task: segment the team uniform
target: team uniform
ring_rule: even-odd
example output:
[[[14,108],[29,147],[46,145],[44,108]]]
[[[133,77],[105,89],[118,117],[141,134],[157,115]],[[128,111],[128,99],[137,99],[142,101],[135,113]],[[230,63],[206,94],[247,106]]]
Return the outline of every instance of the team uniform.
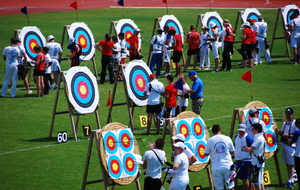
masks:
[[[44,53],[38,53],[35,59],[35,61],[38,61],[39,59],[39,64],[34,66],[34,72],[33,76],[44,76],[45,72],[45,67],[46,57]]]
[[[257,64],[257,57],[259,49],[258,50],[257,36],[259,29],[258,23],[256,22],[254,22],[251,26],[250,24],[250,28],[252,29],[251,41],[252,45],[252,56],[254,59],[254,63]]]
[[[46,54],[45,57],[46,58],[45,65],[45,69],[44,84],[44,93],[43,91],[44,95],[50,94],[49,93],[49,83],[51,83],[51,70],[52,60],[49,54]],[[50,64],[51,62],[51,66]]]
[[[175,34],[174,36],[174,40],[176,40],[176,47],[174,47],[173,56],[173,62],[178,63],[179,63],[182,56],[182,48],[183,44],[182,42],[182,38],[180,34]]]
[[[162,111],[161,107],[160,103],[161,105],[160,93],[163,93],[164,91],[164,87],[163,83],[159,82],[156,78],[146,85],[146,87],[145,91],[148,92],[149,92],[147,104],[147,107],[146,112],[149,113],[159,113]]]
[[[112,56],[112,48],[114,45],[115,44],[111,41],[101,40],[103,41],[99,41],[99,45],[100,45],[102,49],[101,53],[102,52],[101,64],[102,66],[100,82],[102,85],[105,81],[106,68],[109,72],[110,83],[113,84],[114,82],[113,71],[113,67],[111,67],[109,66],[111,62]]]
[[[252,59],[252,43],[251,45],[252,39],[252,34],[253,32],[251,28],[247,28],[243,30],[243,35],[246,36],[245,39],[242,40],[242,46],[243,56],[243,60],[250,59]]]
[[[113,52],[112,57],[115,63],[120,64],[121,60],[121,47],[119,43],[118,42],[114,44],[115,48],[112,48],[112,49],[114,53]]]
[[[171,59],[171,52],[172,50],[166,48],[168,48],[172,46],[173,36],[171,35],[165,34],[165,43],[168,39],[169,41],[169,43],[167,44],[165,44],[164,48],[163,61],[169,63],[170,63]]]
[[[130,61],[137,58],[137,56],[139,53],[139,37],[133,34],[130,38],[127,39],[127,41],[130,45],[129,55],[130,57]]]
[[[233,46],[234,36],[234,32],[231,26],[228,25],[225,29],[224,42],[224,50],[222,54],[223,62],[222,68],[224,71],[227,67],[227,70],[231,71],[231,56],[233,53]]]
[[[194,60],[194,64],[195,66],[198,61],[199,53],[199,48],[200,34],[197,32],[193,30],[194,31],[190,31],[186,36],[187,41],[188,43],[188,47],[186,64],[189,65],[191,57],[193,54]]]
[[[296,146],[294,158],[295,168],[297,175],[298,176],[300,176],[300,137],[299,139],[300,135],[300,130],[298,130],[300,129],[296,130],[293,136],[292,141],[296,143]],[[298,177],[298,186],[300,186],[300,181]]]
[[[286,163],[290,165],[294,165],[294,160],[295,148],[295,144],[294,144],[291,146],[287,145],[286,142],[282,142],[282,162]],[[281,130],[283,135],[288,135],[289,137],[288,141],[289,140],[291,140],[293,135],[297,129],[295,125],[295,120],[293,119],[290,121],[285,121],[282,126],[282,128]]]
[[[219,49],[220,45],[218,41],[219,37],[218,38],[219,34],[219,29],[217,28],[213,29],[212,27],[211,31],[213,35],[212,35],[211,39],[213,39],[216,41],[212,41],[212,50],[214,59],[215,59],[219,58],[218,47]],[[217,35],[217,37],[214,36]]]
[[[206,68],[210,68],[210,51],[207,39],[208,39],[209,35],[210,36],[208,32],[204,33],[202,32],[200,36],[200,68],[203,68],[204,66],[204,58],[206,63]]]
[[[59,56],[59,52],[62,52],[62,49],[60,44],[56,42],[50,42],[46,44],[46,48],[47,47],[49,48],[49,52],[48,53],[50,56],[52,60],[51,69],[51,71],[61,71],[61,69],[59,61],[58,62]]]
[[[246,131],[251,138],[254,138],[254,136],[252,132],[252,124],[259,123],[262,127],[262,133],[265,133],[266,131],[266,127],[265,123],[261,120],[257,118],[253,117],[243,123],[247,126]]]
[[[252,167],[253,165],[255,169],[253,170],[257,170],[258,174],[254,177],[252,174],[252,183],[256,185],[259,185],[263,183],[263,175],[264,171],[265,163],[259,163],[259,161],[257,157],[262,156],[263,156],[265,149],[265,138],[264,138],[262,133],[259,133],[254,135],[254,141],[252,145],[254,148],[252,151]]]
[[[175,156],[174,160],[174,164],[176,162],[180,164],[178,168],[176,169],[172,180],[170,186],[169,190],[185,190],[187,185],[189,184],[189,179],[188,168],[189,164],[188,162],[188,158],[186,154],[182,152],[181,154]]]
[[[180,109],[183,107],[187,107],[188,105],[188,98],[180,97],[182,96],[177,96],[177,104],[179,107],[179,114],[182,110]],[[186,83],[184,84],[183,85],[183,90],[178,89],[178,94],[182,95],[187,94],[183,91],[185,90],[189,90],[190,89],[188,84]]]
[[[168,113],[166,117],[169,118],[170,115],[175,116],[176,114],[176,110],[177,102],[176,104],[177,97],[177,93],[178,89],[173,87],[176,85],[172,83],[171,84],[167,86],[165,91],[165,95],[167,98],[166,97],[165,108],[165,113]]]
[[[152,55],[150,63],[150,69],[153,74],[154,71],[154,67],[156,63],[156,76],[159,77],[160,77],[160,71],[162,63],[163,54],[164,40],[163,36],[160,34],[159,34],[155,36],[154,35],[150,42],[150,45],[151,43],[153,48],[152,53]]]
[[[267,62],[271,63],[272,61],[269,50],[267,48],[266,50],[265,39],[266,41],[268,27],[266,22],[258,22],[258,30],[257,39],[259,51],[257,55],[257,61],[258,63],[262,63],[261,58],[261,52],[264,52],[265,57],[267,61]]]
[[[16,95],[16,91],[18,72],[18,57],[19,55],[18,50],[16,46],[9,46],[5,48],[2,54],[4,56],[6,56],[6,65],[3,83],[2,86],[2,91],[1,95],[3,98],[6,94],[8,89],[9,82],[12,81],[12,84],[10,94],[11,97],[15,97]]]
[[[300,42],[300,17],[296,17],[298,18],[293,19],[290,24],[292,24],[290,25],[294,27],[294,28],[291,34],[291,41],[290,46],[293,48],[299,48]]]
[[[120,39],[119,43],[121,47],[121,60],[120,64],[125,64],[126,62],[126,58],[128,53],[125,39],[121,40]]]

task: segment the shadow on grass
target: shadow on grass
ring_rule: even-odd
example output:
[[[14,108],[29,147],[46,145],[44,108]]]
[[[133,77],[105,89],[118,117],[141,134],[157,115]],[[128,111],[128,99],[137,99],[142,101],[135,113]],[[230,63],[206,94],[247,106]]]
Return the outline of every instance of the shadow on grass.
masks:
[[[281,80],[284,81],[300,81],[300,79],[283,79],[285,80]]]

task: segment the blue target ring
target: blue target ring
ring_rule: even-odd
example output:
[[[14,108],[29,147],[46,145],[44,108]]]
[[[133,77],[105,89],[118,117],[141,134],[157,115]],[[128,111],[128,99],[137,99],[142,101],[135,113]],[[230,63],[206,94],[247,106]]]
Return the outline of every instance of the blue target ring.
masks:
[[[180,28],[176,22],[173,21],[175,20],[169,19],[165,22],[165,26],[166,24],[169,28],[170,29],[175,29],[176,33],[182,35],[181,30],[180,32]]]
[[[30,31],[26,33],[23,40],[26,53],[29,57],[30,59],[35,60],[35,57],[37,56],[37,52],[36,54],[33,49],[35,47],[33,46],[40,45],[38,46],[42,47],[44,46],[43,42],[41,38],[37,33],[33,31]]]
[[[77,72],[73,77],[71,81],[71,92],[75,102],[81,107],[83,108],[87,108],[91,106],[94,102],[95,96],[95,88],[90,77],[85,73],[83,72]]]
[[[194,118],[191,123],[191,129],[193,136],[197,139],[201,139],[205,138],[205,126],[203,120],[199,118]]]
[[[265,107],[261,109],[259,113],[259,116],[260,120],[261,120],[265,123],[266,127],[266,129],[271,129],[273,126],[273,117],[272,113],[270,109],[266,107]]]
[[[216,17],[214,16],[210,16],[207,21],[206,26],[210,27],[209,26],[209,23],[212,22],[214,22],[218,27],[220,33],[223,29],[223,25],[220,20]],[[210,29],[209,27],[209,31],[210,35],[213,35],[211,30]]]
[[[84,55],[88,55],[92,50],[92,45],[91,38],[89,34],[84,28],[80,27],[79,27],[74,30],[74,34],[73,34],[75,41],[81,45],[82,49],[83,56]]]
[[[259,15],[255,14],[257,13],[252,12],[248,14],[247,19],[252,19],[256,20],[257,23],[258,20]]]
[[[119,132],[119,137],[118,139],[120,143],[120,147],[123,151],[128,152],[133,150],[134,140],[132,133],[128,130],[126,129],[124,129]]]
[[[181,120],[177,123],[176,128],[176,133],[178,134],[180,133],[184,135],[185,137],[185,141],[191,140],[190,139],[191,135],[189,134],[191,133],[190,124],[185,120]]]
[[[117,179],[120,178],[123,172],[123,166],[121,161],[119,157],[114,155],[113,155],[109,157],[107,161],[108,170],[109,174],[113,179]]]
[[[195,152],[195,151],[192,145],[193,144],[188,143],[190,142],[185,142],[184,145],[190,149],[194,154]]]
[[[266,144],[265,148],[269,151],[275,151],[277,148],[277,139],[275,134],[273,130],[267,130],[266,133]]]
[[[144,94],[144,93],[146,86],[149,82],[149,78],[148,80],[149,75],[148,72],[141,66],[137,65],[133,67],[130,72],[129,77],[130,88],[131,88],[134,95],[136,97],[140,100],[146,100],[148,97],[149,96]]]
[[[105,134],[103,138],[104,143],[105,151],[107,151],[108,154],[115,154],[117,153],[119,149],[119,145],[117,137],[113,132],[110,131],[106,133]]]
[[[127,42],[127,38],[128,40],[134,33],[134,28],[131,24],[127,23],[126,23],[123,25],[122,26],[120,30],[123,34],[124,32],[124,36],[126,41],[126,45],[129,49],[130,48],[130,44]]]
[[[196,157],[198,160],[199,161],[202,163],[206,163],[208,161],[209,157],[210,156],[205,156],[204,153],[205,147],[207,146],[206,142],[202,141],[198,141],[195,146],[195,153]]]
[[[126,153],[123,158],[123,166],[125,173],[131,176],[133,176],[137,173],[138,169],[138,165],[136,161],[135,163],[135,158],[133,154],[131,153]]]
[[[294,9],[290,9],[287,14],[286,17],[287,24],[291,22],[291,19],[290,18],[293,13],[294,13]]]

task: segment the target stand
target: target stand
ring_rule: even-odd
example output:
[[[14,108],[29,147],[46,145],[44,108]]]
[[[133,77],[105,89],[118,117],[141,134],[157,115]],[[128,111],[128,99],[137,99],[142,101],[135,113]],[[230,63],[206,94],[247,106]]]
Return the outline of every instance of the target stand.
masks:
[[[283,8],[278,8],[278,12],[276,17],[274,30],[270,46],[270,51],[271,53],[273,48],[274,42],[274,40],[281,40],[283,39],[285,41],[286,53],[285,55],[288,55],[288,57],[291,57],[289,42],[289,37],[288,33],[284,32],[288,29],[286,25],[286,24],[290,23],[290,17],[293,12],[293,9],[297,9],[299,8],[295,5],[288,5]],[[278,28],[278,24],[280,17],[282,21],[282,24],[283,36],[276,37],[276,33]]]
[[[247,104],[244,108],[235,108],[233,111],[233,115],[232,120],[229,137],[232,139],[234,131],[236,119],[237,121],[238,119],[238,123],[242,123],[246,121],[247,120],[249,116],[249,112],[247,110],[254,107],[261,109],[259,119],[263,121],[266,125],[267,130],[266,133],[267,138],[266,141],[266,147],[265,149],[269,151],[264,153],[265,159],[267,160],[273,157],[275,163],[278,179],[280,186],[282,186],[283,185],[281,173],[279,165],[279,162],[277,154],[279,150],[277,146],[278,133],[277,132],[277,125],[275,121],[274,117],[267,105],[262,102],[258,101],[252,101]]]
[[[89,114],[94,113],[97,126],[98,129],[101,129],[99,116],[98,112],[99,104],[98,106],[99,95],[98,88],[92,87],[94,85],[88,75],[88,74],[79,75],[83,73],[78,72],[73,76],[69,77],[67,71],[60,72],[58,87],[56,91],[56,96],[55,96],[53,109],[50,127],[49,134],[49,139],[51,139],[53,131],[55,119],[56,115],[69,114],[72,130],[75,141],[77,141],[77,132],[80,120],[80,116]],[[67,101],[68,111],[57,111],[57,107],[60,93],[62,88],[64,89]],[[90,71],[87,67],[72,67],[71,69],[83,68],[84,74],[89,72],[91,76],[93,76]],[[60,85],[63,80],[64,88]],[[80,112],[77,111],[79,106],[81,106]],[[76,115],[76,124],[74,118]],[[69,78],[72,80],[69,82]],[[80,90],[77,93],[76,90]]]
[[[120,138],[118,142],[117,138],[119,137],[113,135],[113,130],[117,130],[128,129],[125,125],[115,122],[106,125],[103,129],[98,129],[92,131],[88,147],[82,184],[82,190],[85,190],[86,186],[90,184],[100,183],[103,182],[105,190],[109,190],[110,186],[114,190],[118,186],[125,186],[135,182],[137,190],[141,190],[140,185],[139,178],[140,172],[138,169],[138,164],[133,164],[131,159],[125,158],[127,154],[123,157],[122,161],[117,159],[117,160],[110,159],[116,156],[108,155],[106,151],[112,151],[121,152],[117,151],[122,145],[123,140]],[[92,153],[93,141],[95,141],[96,145],[98,159],[102,175],[102,179],[87,181]],[[134,154],[140,154],[140,153],[136,139],[132,135],[132,138],[129,142],[133,144],[133,150],[132,150]],[[129,175],[126,177],[120,177],[122,170],[126,170],[128,168],[134,168],[135,174],[129,172]],[[129,171],[127,170],[125,173]],[[122,165],[125,164],[126,166]]]
[[[94,75],[97,79],[99,77],[98,76],[95,59],[94,57],[95,53],[95,51],[94,44],[95,46],[94,38],[92,33],[86,24],[82,22],[77,22],[70,25],[64,25],[63,28],[61,46],[63,50],[63,48],[65,40],[66,35],[68,40],[71,36],[72,37],[74,38],[76,43],[80,44],[82,47],[82,51],[83,55],[80,56],[80,60],[83,61],[87,61],[92,60],[93,70],[94,68]],[[63,60],[70,60],[68,59],[60,59]]]
[[[203,169],[206,169],[209,182],[211,190],[214,190],[213,182],[209,165],[209,156],[204,156],[204,150],[207,144],[207,140],[209,139],[209,134],[204,122],[199,116],[193,112],[189,111],[185,111],[177,115],[175,119],[171,122],[170,137],[170,141],[172,146],[175,141],[171,137],[180,133],[184,135],[185,139],[184,143],[187,147],[191,149],[193,153],[195,153],[197,160],[194,164],[189,166],[189,171],[194,172],[198,172]]]

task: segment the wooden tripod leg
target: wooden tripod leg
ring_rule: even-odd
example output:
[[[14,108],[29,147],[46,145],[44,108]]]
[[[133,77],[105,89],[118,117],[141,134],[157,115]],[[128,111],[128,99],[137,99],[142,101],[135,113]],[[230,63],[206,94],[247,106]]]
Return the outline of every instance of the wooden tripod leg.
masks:
[[[91,134],[88,148],[86,159],[85,167],[83,176],[82,187],[82,188],[80,189],[85,190],[87,179],[88,172],[89,168],[90,161],[92,148],[93,141],[95,133],[94,130]]]

